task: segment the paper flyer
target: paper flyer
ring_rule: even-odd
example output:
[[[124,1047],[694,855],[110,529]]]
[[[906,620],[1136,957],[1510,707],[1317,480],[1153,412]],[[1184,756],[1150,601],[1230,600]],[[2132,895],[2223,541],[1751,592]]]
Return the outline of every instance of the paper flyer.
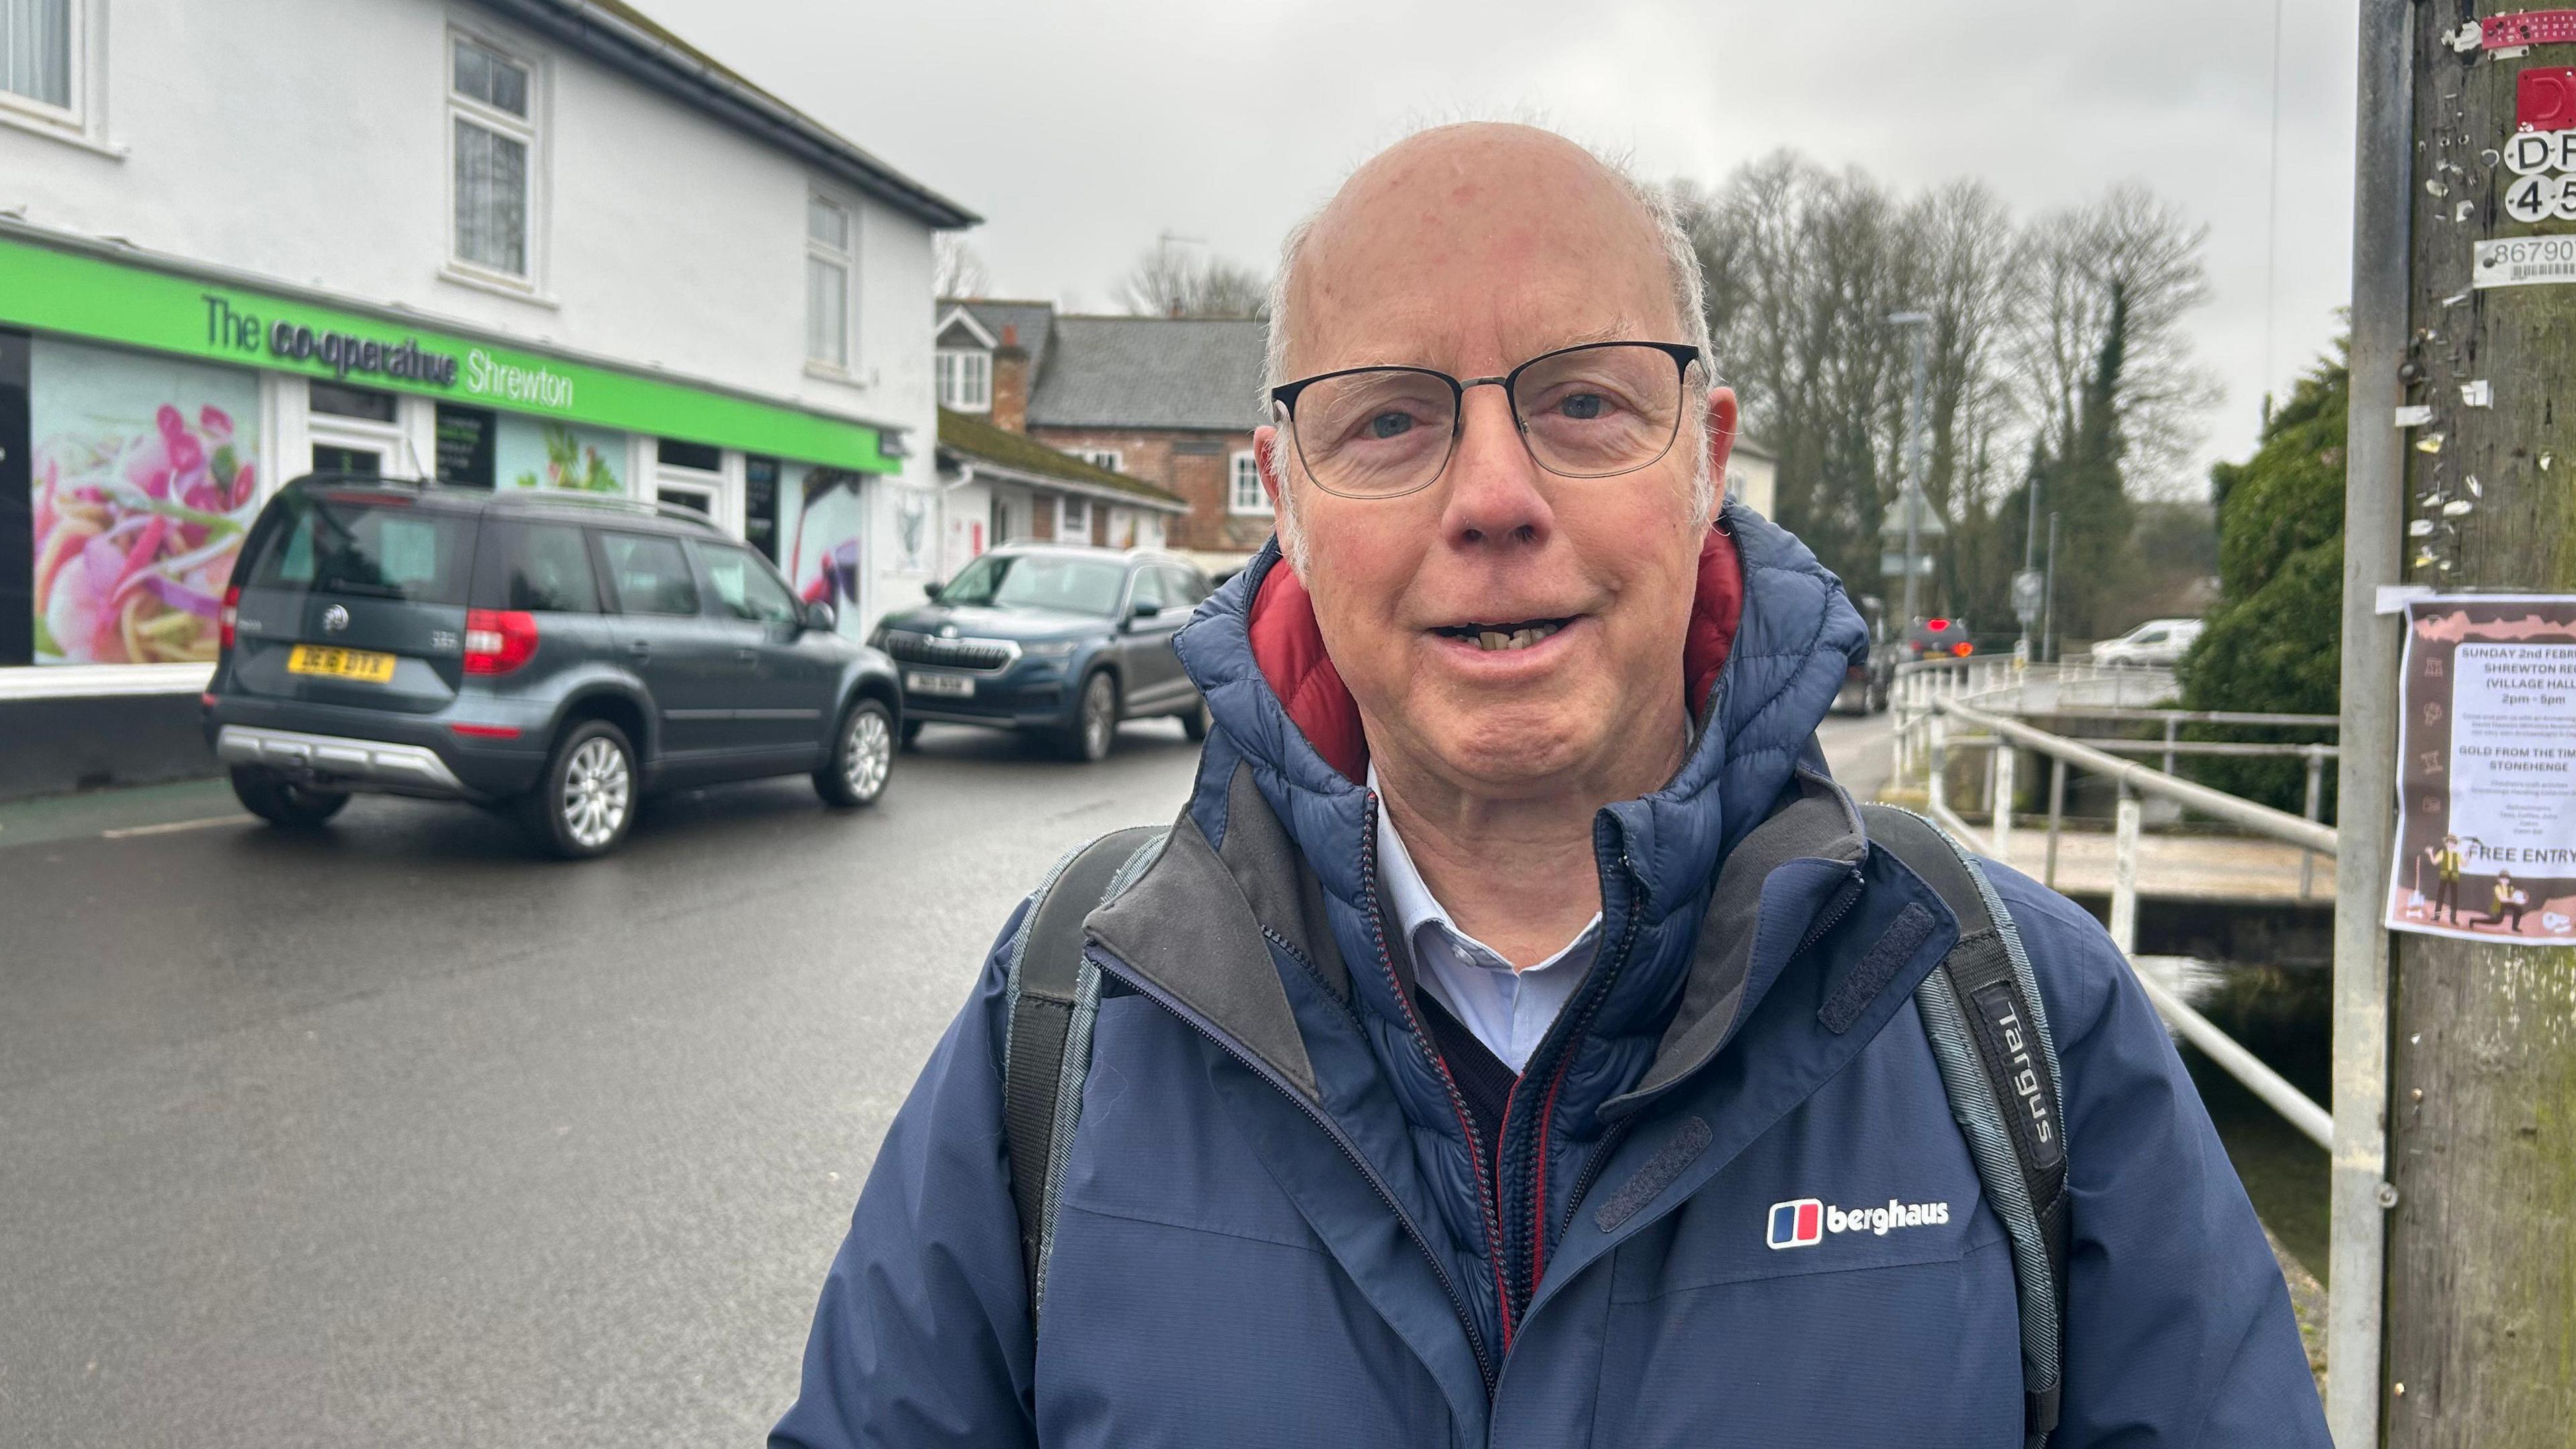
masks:
[[[2469,939],[2512,939],[2535,944],[2576,945],[2576,595],[2459,595],[2410,600],[2401,681],[2398,831],[2385,919],[2391,929]]]

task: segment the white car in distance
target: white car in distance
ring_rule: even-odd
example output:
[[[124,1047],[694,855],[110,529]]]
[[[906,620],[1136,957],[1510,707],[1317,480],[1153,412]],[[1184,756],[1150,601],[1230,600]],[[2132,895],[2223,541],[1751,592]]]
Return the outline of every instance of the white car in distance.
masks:
[[[2204,621],[2196,618],[2166,618],[2146,621],[2123,636],[2095,644],[2090,651],[2090,661],[2096,665],[2169,668],[2175,665],[2204,629]]]

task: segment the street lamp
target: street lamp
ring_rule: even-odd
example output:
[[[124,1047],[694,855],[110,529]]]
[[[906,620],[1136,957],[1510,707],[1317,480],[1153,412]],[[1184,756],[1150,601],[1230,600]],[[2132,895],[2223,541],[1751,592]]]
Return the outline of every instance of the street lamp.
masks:
[[[1886,319],[1890,325],[1909,329],[1912,334],[1912,376],[1908,426],[1907,469],[1904,497],[1906,523],[1905,582],[1903,597],[1904,628],[1910,629],[1919,617],[1918,600],[1920,568],[1920,518],[1922,499],[1925,394],[1928,375],[1928,354],[1934,318],[1927,312],[1911,311],[1893,314]]]

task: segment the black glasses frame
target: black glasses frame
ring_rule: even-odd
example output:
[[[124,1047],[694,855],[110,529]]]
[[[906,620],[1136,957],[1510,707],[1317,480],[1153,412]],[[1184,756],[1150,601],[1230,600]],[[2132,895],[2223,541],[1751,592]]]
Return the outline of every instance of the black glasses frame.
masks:
[[[1295,439],[1295,401],[1308,387],[1334,379],[1361,374],[1408,373],[1436,379],[1448,385],[1453,395],[1451,435],[1439,466],[1414,486],[1392,494],[1347,494],[1324,483],[1309,464],[1306,473],[1323,491],[1357,499],[1401,498],[1428,487],[1444,474],[1463,430],[1465,390],[1480,386],[1501,386],[1516,429],[1534,464],[1562,478],[1596,478],[1620,476],[1649,467],[1668,455],[1679,430],[1681,409],[1676,409],[1673,431],[1654,455],[1627,467],[1604,473],[1569,473],[1549,465],[1528,447],[1528,425],[1519,413],[1515,389],[1518,378],[1534,366],[1573,354],[1609,348],[1642,348],[1663,352],[1676,363],[1678,382],[1686,385],[1689,366],[1702,360],[1699,349],[1693,344],[1634,340],[1610,340],[1557,349],[1526,360],[1503,375],[1461,379],[1436,369],[1410,365],[1376,365],[1341,369],[1315,375],[1275,387],[1270,392],[1271,404],[1282,413],[1303,464],[1302,440]]]

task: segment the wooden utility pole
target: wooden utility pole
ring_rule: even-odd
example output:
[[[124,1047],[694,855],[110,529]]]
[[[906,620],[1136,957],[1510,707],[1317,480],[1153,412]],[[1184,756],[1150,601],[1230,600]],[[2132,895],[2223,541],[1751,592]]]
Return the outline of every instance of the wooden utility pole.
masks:
[[[2563,1448],[2576,1440],[2576,951],[2397,934],[2391,954],[2387,1174],[2395,1191],[2387,1222],[2382,1422],[2389,1447]],[[2530,12],[2512,36],[2480,22],[2518,7],[2465,0],[2425,0],[2412,6],[2412,206],[2406,353],[2398,378],[2353,376],[2355,430],[2392,394],[2431,415],[2404,428],[2405,582],[2450,591],[2576,592],[2576,264],[2507,286],[2495,242],[2562,237],[2576,261],[2576,196],[2576,169],[2516,173],[2517,89],[2529,113],[2532,83],[2522,73],[2576,68],[2576,12]],[[2348,799],[2347,809],[2387,810],[2388,799]],[[2517,54],[2515,36],[2542,41]]]

